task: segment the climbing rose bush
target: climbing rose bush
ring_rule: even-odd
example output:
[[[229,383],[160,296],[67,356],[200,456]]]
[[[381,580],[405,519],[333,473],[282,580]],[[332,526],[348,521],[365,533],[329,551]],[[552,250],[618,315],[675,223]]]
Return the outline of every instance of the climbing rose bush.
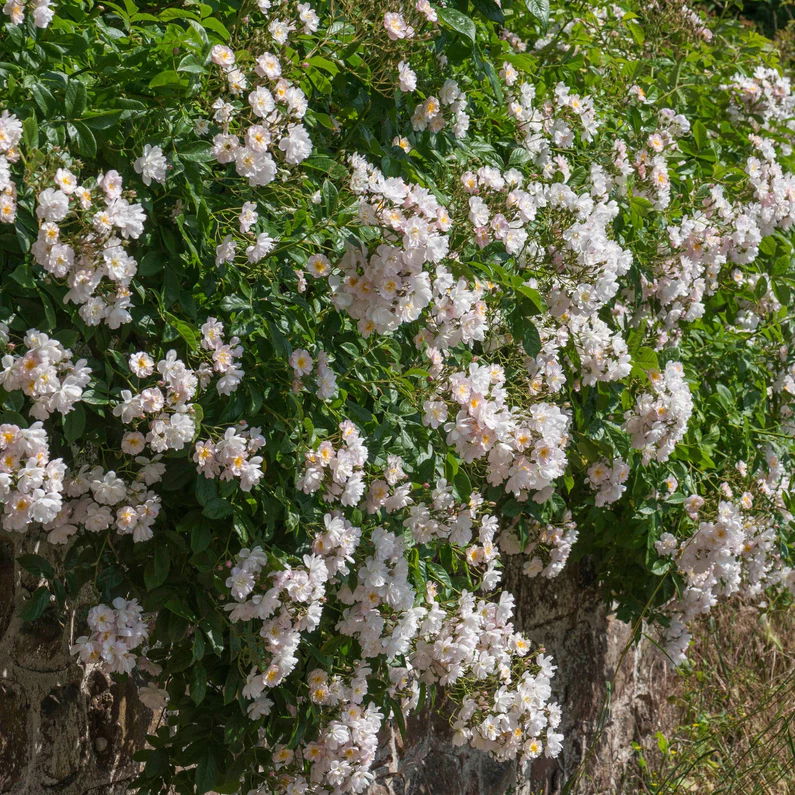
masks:
[[[138,792],[364,793],[377,778],[379,732],[434,702],[449,714],[454,742],[526,766],[562,750],[554,660],[524,635],[503,573],[550,579],[585,558],[619,615],[655,637],[674,665],[685,662],[691,622],[731,595],[785,603],[794,591],[790,482],[795,378],[792,338],[795,95],[768,41],[731,22],[708,19],[679,2],[579,4],[481,0],[187,2],[173,8],[83,0],[7,2],[0,42],[0,268],[0,526],[32,583],[23,618],[56,621],[77,612],[72,651],[81,664],[132,679],[161,721],[142,751]]]

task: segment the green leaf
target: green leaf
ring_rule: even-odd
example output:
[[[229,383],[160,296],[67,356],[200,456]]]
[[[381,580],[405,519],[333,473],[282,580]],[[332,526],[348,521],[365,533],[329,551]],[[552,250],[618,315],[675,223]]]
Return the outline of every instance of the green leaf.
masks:
[[[23,140],[27,150],[37,148],[39,144],[39,131],[37,119],[34,113],[23,121]]]
[[[35,282],[33,275],[32,269],[27,263],[20,263],[8,276],[26,289],[31,289],[35,288]]]
[[[188,54],[181,59],[176,72],[186,72],[192,74],[204,74],[206,71],[206,65],[193,54]]]
[[[210,144],[204,141],[197,141],[179,149],[179,157],[182,161],[197,162],[211,162],[214,158]]]
[[[79,118],[82,114],[86,107],[87,95],[86,86],[82,81],[75,79],[70,79],[67,85],[65,96],[65,109],[67,118],[72,119]]]
[[[633,372],[637,374],[644,373],[651,371],[659,371],[660,367],[656,351],[651,348],[646,346],[641,346],[633,356]]]
[[[530,358],[535,358],[541,350],[541,340],[538,331],[534,325],[526,320],[527,326],[522,335],[522,344],[525,351]]]
[[[326,216],[332,216],[336,209],[338,196],[338,190],[331,181],[327,179],[323,181],[321,189],[321,195],[323,204],[323,208]]]
[[[215,497],[207,502],[204,506],[202,512],[205,517],[212,519],[222,519],[231,516],[233,512],[233,506],[229,501],[219,497]]]
[[[36,104],[42,112],[43,116],[48,118],[54,115],[58,107],[58,103],[52,93],[39,82],[37,82],[31,88],[31,93]]]
[[[496,0],[472,0],[473,4],[481,14],[482,14],[488,19],[501,24],[505,23],[505,17],[500,6]]]
[[[94,158],[97,153],[97,144],[93,132],[84,122],[76,121],[69,126],[73,140],[76,142],[79,154],[87,158]]]
[[[186,83],[176,70],[164,70],[156,75],[149,81],[148,86],[150,88],[164,87],[175,88],[179,88]]]
[[[198,705],[204,700],[207,690],[207,673],[204,665],[200,663],[193,664],[191,672],[190,697],[194,704]],[[200,632],[196,635],[200,637]]]
[[[194,640],[192,652],[193,657],[195,660],[199,660],[203,658],[205,651],[205,643],[203,634],[199,631],[194,633]]]
[[[444,585],[448,590],[453,590],[453,585],[448,572],[444,567],[436,563],[427,560],[426,564],[427,570],[432,576],[435,579]]]
[[[214,749],[208,749],[200,759],[195,770],[195,791],[197,795],[201,795],[213,789],[218,780],[219,774],[219,768]]]
[[[545,28],[548,25],[550,8],[549,4],[549,0],[526,0],[528,11],[540,21]]]
[[[191,538],[190,542],[191,548],[194,554],[204,551],[210,544],[212,540],[212,534],[210,528],[203,524],[196,524],[191,531]]]
[[[65,440],[71,443],[77,441],[84,433],[86,422],[86,416],[84,408],[78,403],[69,413],[64,416],[62,420]]]
[[[170,555],[167,547],[161,544],[155,547],[153,558],[147,564],[144,570],[144,581],[147,589],[152,590],[163,584],[168,576],[170,565]]]
[[[34,621],[42,615],[50,603],[51,595],[47,588],[42,586],[36,589],[26,601],[21,610],[20,615],[23,621],[27,622]]]
[[[451,8],[440,8],[437,12],[440,19],[449,27],[468,38],[474,43],[476,36],[476,29],[472,20],[467,16],[458,10]]]
[[[696,120],[693,124],[691,130],[696,145],[699,150],[704,149],[707,144],[708,137],[706,128],[700,120]]]
[[[465,502],[468,501],[472,491],[472,485],[469,477],[464,470],[459,470],[453,478],[453,483],[460,499]]]
[[[199,333],[192,325],[178,318],[166,310],[163,314],[167,322],[176,330],[192,351],[198,351],[200,344]]]
[[[228,30],[220,21],[213,17],[207,17],[200,22],[206,29],[215,33],[220,37],[222,41],[229,41],[230,37],[230,34]]]
[[[36,576],[43,576],[50,580],[54,577],[54,571],[50,562],[41,556],[36,554],[25,554],[17,557],[17,560],[24,569]]]

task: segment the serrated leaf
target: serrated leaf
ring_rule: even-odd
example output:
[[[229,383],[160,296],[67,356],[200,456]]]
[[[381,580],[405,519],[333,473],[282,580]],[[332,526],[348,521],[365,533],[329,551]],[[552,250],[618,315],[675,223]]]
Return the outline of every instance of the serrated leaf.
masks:
[[[216,497],[209,500],[204,506],[202,512],[205,517],[212,519],[223,519],[233,514],[233,506],[229,501],[218,497]]]
[[[700,120],[696,120],[693,124],[691,130],[696,145],[699,150],[704,149],[707,144],[708,137],[706,128]]]
[[[23,139],[26,149],[28,150],[39,147],[39,132],[38,123],[35,114],[32,114],[23,121]]]
[[[67,118],[72,119],[79,118],[82,114],[86,107],[87,95],[86,86],[82,81],[75,79],[70,79],[67,85],[65,95],[65,109]]]
[[[191,542],[190,540],[191,549],[194,554],[204,551],[210,544],[212,539],[212,536],[210,528],[203,524],[196,524],[191,531]]]
[[[18,563],[27,571],[36,576],[43,576],[50,580],[54,577],[54,571],[50,562],[41,556],[36,554],[24,554],[17,557]]]
[[[549,6],[549,0],[526,0],[528,11],[540,21],[545,28],[548,24],[550,7]]]
[[[63,417],[63,430],[66,441],[70,442],[74,442],[80,438],[84,433],[86,422],[86,416],[84,408],[77,403],[70,412]]]
[[[148,88],[169,87],[179,88],[184,84],[184,80],[176,70],[164,70],[156,75],[148,82]]]
[[[160,545],[155,548],[153,557],[147,564],[144,570],[144,581],[147,589],[152,590],[162,584],[167,578],[170,567],[170,556],[167,547]]]
[[[199,705],[205,698],[207,690],[207,673],[204,665],[200,663],[196,663],[192,668],[191,673],[190,696],[194,704]]]
[[[69,125],[73,139],[76,142],[79,154],[87,158],[94,158],[97,153],[97,144],[93,132],[84,122],[76,121]]]
[[[197,795],[201,795],[213,789],[218,779],[219,769],[214,750],[207,750],[200,759],[195,770],[195,791]]]
[[[36,620],[43,614],[50,603],[51,594],[48,589],[42,586],[36,589],[26,601],[20,611],[20,615],[23,621],[28,622]]]
[[[529,357],[534,358],[540,353],[542,343],[537,328],[531,323],[526,321],[527,325],[522,335],[522,346]]]
[[[476,29],[473,21],[467,16],[458,10],[451,8],[440,8],[437,12],[440,19],[448,26],[459,33],[465,36],[474,42],[476,37]]]
[[[192,351],[197,351],[200,345],[198,332],[193,326],[186,322],[181,320],[169,312],[164,312],[164,317],[169,324],[176,330]]]

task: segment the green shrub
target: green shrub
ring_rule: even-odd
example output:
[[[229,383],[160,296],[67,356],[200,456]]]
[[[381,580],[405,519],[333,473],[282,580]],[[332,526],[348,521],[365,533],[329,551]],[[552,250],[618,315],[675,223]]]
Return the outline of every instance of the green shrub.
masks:
[[[0,45],[5,114],[0,120],[2,391],[0,494],[3,527],[20,543],[19,563],[41,581],[23,610],[29,620],[79,607],[88,624],[73,649],[86,664],[137,677],[145,700],[167,710],[142,759],[140,792],[363,791],[371,780],[378,728],[445,693],[456,742],[522,761],[559,753],[559,709],[549,691],[555,663],[514,630],[512,596],[499,588],[503,555],[515,555],[527,576],[555,577],[570,556],[589,556],[621,618],[653,617],[673,662],[683,661],[692,619],[732,593],[785,601],[792,587],[789,476],[795,359],[791,350],[795,182],[791,141],[795,101],[769,41],[734,21],[706,21],[679,3],[604,5],[511,0],[360,2],[185,2],[178,6],[60,0],[48,27],[48,2],[12,5]],[[89,582],[98,596],[87,617],[78,597]]]

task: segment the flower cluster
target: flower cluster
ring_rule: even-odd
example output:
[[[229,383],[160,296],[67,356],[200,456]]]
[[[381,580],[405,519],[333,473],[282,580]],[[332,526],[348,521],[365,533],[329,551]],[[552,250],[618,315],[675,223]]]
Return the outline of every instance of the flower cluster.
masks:
[[[447,255],[449,242],[446,234],[451,222],[446,210],[427,189],[412,185],[399,178],[387,178],[360,156],[352,156],[351,190],[360,196],[359,213],[360,221],[367,226],[381,227],[384,241],[373,252],[349,244],[338,266],[343,274],[332,273],[329,277],[334,305],[358,321],[358,329],[363,336],[369,336],[372,332],[385,333],[395,330],[399,325],[416,320],[432,299],[431,277],[422,267],[427,263],[438,263]],[[324,255],[314,255],[308,263],[308,272],[317,277],[330,274],[330,265]]]
[[[663,210],[668,207],[671,199],[671,181],[666,154],[675,153],[678,149],[676,140],[690,132],[690,123],[682,114],[676,114],[672,108],[662,108],[658,114],[658,127],[647,137],[646,145],[637,152],[634,163],[634,169],[638,179],[634,189],[635,194],[649,199],[656,210]],[[613,149],[622,156],[626,153],[622,142],[616,141]],[[623,164],[617,159],[613,165],[620,170]]]
[[[761,117],[766,127],[772,122],[788,122],[795,116],[795,96],[793,96],[790,79],[781,75],[776,69],[758,66],[750,77],[737,73],[725,88],[730,93],[731,99],[729,113],[736,119],[748,116]]]
[[[137,662],[137,658],[132,652],[149,638],[149,629],[142,617],[142,609],[136,599],[128,600],[118,596],[112,603],[112,608],[102,603],[89,610],[87,621],[91,635],[78,637],[70,649],[85,664],[95,664],[108,673],[131,673]]]
[[[363,793],[374,783],[374,777],[371,770],[379,746],[378,735],[384,716],[373,703],[363,704],[368,692],[367,678],[373,671],[367,666],[359,662],[346,682],[340,675],[329,676],[324,669],[315,669],[306,677],[311,702],[322,706],[326,714],[317,738],[303,741],[294,751],[281,745],[273,749],[280,786],[284,792],[306,792],[329,793],[340,792]]]
[[[177,356],[176,351],[170,349],[164,358],[157,363],[145,352],[138,352],[129,356],[129,367],[132,373],[140,378],[151,376],[156,368],[161,376],[160,386],[147,387],[135,395],[129,390],[121,390],[121,400],[113,409],[113,413],[126,425],[147,419],[146,434],[136,431],[125,434],[126,452],[139,453],[147,443],[155,452],[163,452],[168,449],[180,450],[193,439],[196,431],[193,406],[190,401],[195,397],[200,383],[200,375],[208,382],[210,373],[206,371],[198,374],[184,364]]]
[[[431,607],[419,630],[420,638],[410,662],[424,683],[438,682],[451,686],[463,678],[474,680],[478,685],[464,696],[460,707],[453,716],[454,745],[468,744],[500,760],[518,758],[521,765],[540,755],[555,756],[559,753],[563,737],[555,731],[560,722],[560,708],[552,702],[550,682],[555,668],[550,658],[540,654],[535,658],[536,672],[520,660],[530,652],[530,643],[512,627],[514,600],[509,593],[503,591],[498,603],[476,600],[471,593],[463,592],[455,611],[447,616],[431,598]]]
[[[258,428],[238,429],[233,427],[226,430],[223,437],[215,442],[210,440],[196,442],[193,458],[197,465],[197,471],[210,480],[218,477],[222,480],[239,479],[241,490],[249,491],[259,482],[263,474],[262,466],[263,458],[254,454],[266,443]]]
[[[630,434],[632,446],[641,451],[644,465],[655,459],[660,462],[666,461],[676,445],[684,436],[693,408],[693,399],[687,382],[684,376],[684,369],[680,363],[671,361],[667,364],[663,372],[650,371],[648,375],[653,391],[642,393],[637,399],[634,409],[625,413],[625,430]]]
[[[564,183],[555,183],[549,187],[549,208],[566,211],[571,214],[573,222],[562,232],[562,245],[554,244],[548,248],[560,273],[553,281],[548,297],[550,311],[554,317],[565,320],[567,315],[593,315],[619,291],[619,279],[628,272],[632,261],[632,253],[610,238],[608,228],[619,212],[616,201],[594,201],[589,193],[578,194]]]
[[[336,448],[329,440],[324,441],[314,450],[308,451],[305,455],[305,468],[297,483],[297,487],[306,494],[312,494],[325,486],[323,498],[326,502],[338,501],[345,506],[356,506],[364,494],[365,488],[363,467],[367,460],[368,451],[356,426],[347,419],[339,424],[342,445]]]
[[[78,304],[80,317],[90,327],[103,322],[113,330],[130,321],[131,292],[130,284],[137,271],[137,262],[126,250],[130,241],[139,238],[143,231],[145,215],[142,204],[132,203],[123,194],[123,180],[117,171],[100,174],[93,186],[87,182],[80,184],[75,174],[64,168],[59,168],[54,175],[55,188],[49,187],[38,193],[36,210],[39,226],[38,238],[31,248],[37,264],[57,279],[64,279],[69,288],[63,302]]]
[[[322,557],[315,555],[304,555],[302,565],[267,571],[268,556],[261,547],[241,550],[226,582],[235,603],[228,605],[229,617],[233,622],[257,619],[261,622],[259,634],[263,640],[266,657],[250,670],[243,692],[244,697],[253,700],[248,712],[255,713],[268,706],[264,703],[266,689],[279,685],[298,663],[297,651],[302,632],[310,632],[318,626],[323,609],[325,586],[330,575]]]
[[[366,509],[368,513],[376,513],[382,508],[389,514],[410,505],[413,501],[410,495],[411,489],[411,482],[406,482],[407,476],[403,469],[404,461],[400,456],[390,454],[387,458],[387,465],[384,472],[384,478],[373,480],[369,487],[366,500]]]
[[[252,228],[258,223],[259,215],[255,202],[246,201],[243,206],[239,215],[239,230],[241,235],[250,235],[255,234],[253,243],[247,246],[245,250],[248,262],[252,264],[258,263],[272,252],[277,242],[267,232],[251,233]],[[237,251],[237,242],[228,234],[216,248],[216,265],[220,266],[225,263],[234,261]]]
[[[680,595],[664,608],[671,619],[665,633],[666,652],[673,663],[678,665],[686,661],[685,653],[690,642],[689,624],[699,615],[709,612],[720,599],[741,592],[758,599],[764,588],[781,583],[795,592],[795,572],[782,562],[778,547],[776,522],[770,515],[752,513],[753,496],[747,491],[738,501],[720,500],[714,521],[701,521],[692,537],[679,542],[669,533],[665,533],[655,545],[659,554],[673,557],[685,584]]]
[[[30,428],[24,429],[12,424],[0,424],[0,503],[3,509],[2,528],[8,531],[25,532],[32,523],[48,523],[56,517],[61,508],[63,484],[66,467],[60,458],[51,460],[47,435],[41,422],[35,422]]]
[[[425,609],[414,606],[415,592],[408,578],[408,563],[404,554],[404,543],[402,538],[377,526],[370,535],[370,553],[360,562],[356,572],[355,587],[341,586],[336,596],[345,607],[336,626],[338,632],[358,640],[363,658],[373,658],[384,654],[389,661],[408,653]]]
[[[412,127],[416,133],[427,130],[433,133],[438,133],[446,127],[451,117],[453,121],[451,128],[455,138],[460,139],[465,136],[469,128],[470,118],[465,110],[467,102],[466,95],[454,80],[448,78],[443,85],[438,96],[430,96],[416,106],[411,118]],[[444,118],[446,112],[449,118]]]
[[[570,511],[566,511],[560,522],[542,522],[532,519],[525,530],[527,539],[524,544],[512,528],[504,529],[498,538],[500,550],[508,555],[517,555],[523,552],[526,559],[521,570],[528,577],[542,576],[546,578],[553,578],[559,575],[565,566],[572,548],[578,537],[577,525],[572,519]]]
[[[25,20],[25,16],[26,4],[30,12],[34,25],[39,28],[47,28],[54,17],[53,0],[7,0],[3,7],[3,11],[9,18],[10,23],[14,25],[21,25]]]
[[[219,97],[215,102],[213,120],[221,126],[222,131],[213,137],[213,153],[220,164],[234,163],[236,172],[247,180],[252,187],[265,186],[275,179],[277,172],[276,155],[287,165],[294,166],[306,159],[312,152],[312,144],[307,131],[302,122],[308,106],[306,97],[301,89],[282,76],[282,65],[276,54],[265,52],[256,58],[254,87],[249,91],[249,78],[237,65],[234,51],[224,45],[215,45],[211,52],[211,58],[225,76],[228,90],[234,99],[246,93],[246,106],[236,100],[232,104]],[[282,27],[278,30],[284,29],[285,38],[273,36],[277,43],[285,44],[287,28]]]
[[[328,400],[337,396],[338,390],[336,375],[329,365],[327,353],[320,351],[317,355],[316,370],[314,361],[309,353],[303,349],[297,349],[289,356],[289,363],[293,370],[294,377],[293,382],[293,390],[297,392],[305,388],[304,378],[312,374],[314,369],[315,393],[321,400]]]
[[[454,420],[445,423],[446,439],[464,461],[470,462],[482,458],[487,460],[487,480],[492,485],[505,484],[505,489],[522,501],[532,495],[537,502],[544,502],[553,492],[553,481],[564,474],[566,463],[565,449],[568,443],[569,417],[557,406],[542,402],[535,403],[525,411],[509,404],[505,386],[506,376],[502,366],[471,363],[468,372],[455,372],[448,378],[448,390],[453,401],[459,408]],[[426,402],[426,421],[434,428],[446,419],[446,406],[440,401]],[[433,417],[439,403],[443,406],[438,421]]]
[[[612,463],[602,460],[597,461],[587,469],[588,484],[596,492],[595,503],[597,507],[602,507],[617,501],[626,490],[625,484],[630,472],[629,467],[625,461],[620,458],[615,458]]]
[[[136,461],[141,467],[129,483],[113,470],[106,470],[99,466],[84,466],[75,472],[71,471],[64,484],[64,493],[67,498],[58,514],[45,525],[50,543],[63,544],[81,528],[90,533],[103,532],[113,527],[119,535],[131,535],[135,544],[152,538],[154,524],[161,510],[161,497],[148,487],[161,480],[165,470],[165,465],[156,460],[137,456]]]
[[[568,322],[568,328],[580,361],[580,372],[582,383],[587,386],[602,382],[616,381],[627,377],[631,371],[631,359],[626,342],[619,332],[611,331],[610,327],[596,315],[587,316],[573,315]]]
[[[15,223],[17,211],[16,196],[16,186],[12,178],[11,165],[19,160],[20,154],[18,146],[22,136],[22,124],[16,116],[4,110],[0,116],[0,223]]]
[[[35,329],[30,329],[25,335],[23,341],[25,348],[24,352],[7,353],[1,360],[0,385],[8,392],[19,390],[33,402],[29,414],[39,420],[45,420],[53,413],[68,414],[82,398],[84,389],[90,381],[91,371],[85,359],[72,362],[72,352],[55,339]]]
[[[415,342],[418,346],[427,345],[427,352],[432,361],[431,371],[434,376],[439,373],[442,358],[441,353],[461,344],[471,346],[477,341],[483,341],[489,326],[489,316],[488,307],[484,298],[487,288],[483,283],[477,282],[472,285],[463,278],[456,279],[444,265],[438,265],[432,284],[433,293],[427,319],[428,325],[415,336]]]
[[[240,361],[243,351],[239,338],[235,336],[231,337],[228,342],[224,342],[224,328],[222,323],[212,316],[200,328],[202,334],[201,347],[212,354],[212,368],[215,373],[221,376],[216,383],[217,392],[221,395],[228,395],[237,390],[244,374]]]
[[[496,517],[483,511],[484,501],[479,493],[472,493],[466,505],[455,500],[450,484],[442,477],[431,491],[431,501],[414,503],[408,510],[403,523],[417,544],[429,544],[438,540],[460,547],[466,547],[466,559],[470,566],[478,568],[485,567],[480,585],[483,590],[491,590],[500,582],[501,574],[497,567],[500,551],[495,540],[499,522]]]
[[[403,15],[398,12],[387,12],[384,16],[383,25],[389,39],[393,41],[413,38],[415,34],[415,30],[411,25],[407,23]]]
[[[468,219],[472,225],[476,243],[483,248],[495,239],[501,241],[510,255],[519,255],[524,249],[529,236],[525,226],[535,219],[539,209],[547,204],[546,192],[542,184],[535,182],[524,184],[524,177],[515,167],[502,172],[492,166],[484,166],[475,171],[465,171],[461,176],[461,182],[464,189],[470,196],[468,200]]]

